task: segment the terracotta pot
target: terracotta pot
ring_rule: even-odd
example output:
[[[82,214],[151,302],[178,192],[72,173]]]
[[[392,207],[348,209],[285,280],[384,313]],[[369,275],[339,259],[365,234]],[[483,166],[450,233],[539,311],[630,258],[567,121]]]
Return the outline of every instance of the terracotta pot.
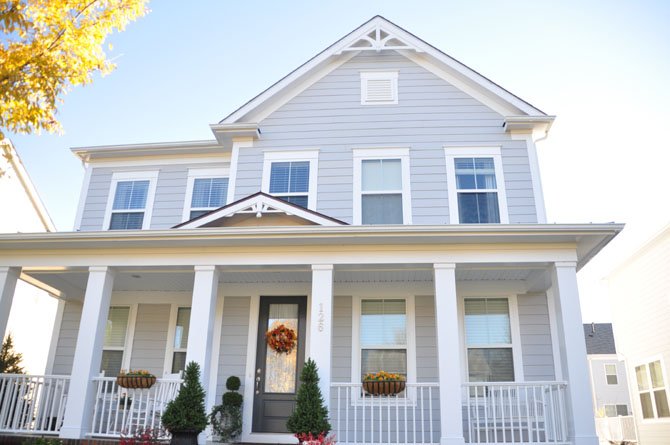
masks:
[[[117,376],[116,382],[120,386],[125,388],[140,389],[144,389],[152,387],[156,381],[156,376]]]
[[[365,392],[371,395],[393,395],[397,394],[401,392],[405,389],[405,381],[397,380],[386,380],[384,381],[363,381],[362,385]]]

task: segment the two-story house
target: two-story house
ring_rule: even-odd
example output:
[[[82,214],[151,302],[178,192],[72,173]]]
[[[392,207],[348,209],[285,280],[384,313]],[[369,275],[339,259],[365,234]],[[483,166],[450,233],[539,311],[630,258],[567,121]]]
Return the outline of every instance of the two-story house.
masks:
[[[241,377],[245,402],[242,441],[257,443],[294,443],[284,423],[292,408],[301,366],[307,356],[315,359],[338,443],[417,443],[451,445],[470,443],[596,444],[576,273],[623,228],[615,224],[547,224],[535,140],[545,137],[554,118],[379,15],[360,26],[210,128],[213,140],[73,148],[86,167],[75,232],[0,237],[0,302],[11,301],[10,285],[20,270],[60,291],[63,306],[50,376],[34,382],[47,395],[22,399],[34,414],[31,419],[0,417],[2,431],[53,433],[65,438],[114,437],[136,425],[157,425],[164,402],[173,393],[174,377],[192,359],[200,364],[210,406],[221,398],[227,376]],[[370,395],[361,389],[362,375],[383,370],[403,374],[407,387],[396,395]],[[113,378],[121,368],[145,368],[164,378],[147,391],[118,388]],[[297,344],[288,354],[269,347],[265,336],[282,324],[297,335]]]

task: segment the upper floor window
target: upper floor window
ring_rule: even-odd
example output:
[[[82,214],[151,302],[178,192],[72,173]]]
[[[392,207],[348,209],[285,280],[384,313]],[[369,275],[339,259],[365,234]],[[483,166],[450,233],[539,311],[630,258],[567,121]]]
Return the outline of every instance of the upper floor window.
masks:
[[[184,209],[183,220],[189,220],[195,218],[225,205],[227,197],[229,180],[228,177],[228,169],[189,169],[186,197]]]
[[[361,105],[368,105],[393,104],[398,104],[398,71],[387,72],[383,71],[365,71],[360,73],[361,85]]]
[[[118,172],[113,174],[111,190],[103,225],[104,229],[115,230],[121,230],[144,229],[149,228],[158,172]]]
[[[354,224],[411,224],[411,207],[409,185],[409,149],[355,149],[354,154]]]
[[[604,367],[605,369],[606,381],[608,385],[617,385],[618,383],[617,367],[616,364],[605,364]]]
[[[467,359],[467,367],[469,382],[514,382],[516,374],[515,369],[518,365],[515,360],[515,343],[512,329],[510,301],[508,298],[466,298],[463,305],[464,311],[465,339]]]
[[[643,364],[635,368],[639,399],[641,404],[643,419],[666,418],[670,417],[670,411],[663,367],[660,359],[652,362]]]
[[[266,152],[264,166],[262,190],[290,203],[314,210],[316,203],[316,173],[318,157],[318,151],[311,150],[309,151],[274,152]]]
[[[499,147],[483,148],[479,147],[465,148],[458,148],[446,147],[447,174],[450,209],[450,223],[508,223],[506,200],[502,170],[502,160]]]

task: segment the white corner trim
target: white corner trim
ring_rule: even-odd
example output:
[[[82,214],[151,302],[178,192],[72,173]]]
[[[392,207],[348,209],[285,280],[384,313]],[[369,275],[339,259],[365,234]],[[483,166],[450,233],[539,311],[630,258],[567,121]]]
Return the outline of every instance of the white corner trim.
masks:
[[[135,180],[149,180],[149,188],[147,193],[147,197],[145,205],[143,223],[142,229],[149,229],[151,225],[151,221],[159,171],[156,170],[152,171],[126,171],[113,173],[103,223],[101,230],[105,231],[109,230],[109,226],[111,218],[113,204],[118,183],[122,181]]]
[[[83,216],[86,201],[88,194],[89,187],[92,174],[92,168],[89,164],[85,164],[85,172],[80,191],[80,195],[73,230],[78,232],[81,228],[81,224]]]
[[[454,163],[455,158],[460,157],[469,157],[473,158],[484,157],[488,157],[493,158],[496,178],[500,218],[500,224],[509,224],[509,218],[501,150],[501,146],[466,147],[460,146],[444,146],[446,162],[450,224],[460,224],[458,204],[458,191],[456,185],[456,175]]]
[[[318,167],[319,149],[309,149],[305,150],[282,150],[264,151],[264,158],[262,176],[261,191],[270,195],[269,189],[270,185],[271,167],[273,162],[309,162],[309,172],[308,209],[316,211],[317,201],[318,173]],[[290,195],[292,193],[286,193],[279,196]]]
[[[195,179],[202,178],[227,178],[229,182],[227,187],[230,187],[230,169],[226,167],[219,168],[190,168],[188,171],[187,183],[182,216],[182,222],[190,220],[190,213],[192,209],[191,205],[193,190]],[[221,205],[224,205],[228,203],[227,199],[229,195],[226,195],[226,201]],[[215,208],[209,208],[209,210],[213,210]]]
[[[218,376],[218,371],[220,356],[221,336],[223,320],[223,315],[225,299],[223,295],[218,292],[218,286],[217,288],[217,296],[216,311],[212,343],[212,350],[210,366],[210,370],[207,396],[206,411],[210,413],[212,408],[216,403]]]
[[[352,149],[353,163],[353,225],[362,225],[362,161],[368,159],[374,160],[383,159],[401,159],[402,190],[403,225],[412,225],[411,183],[409,147],[362,147]]]
[[[131,362],[134,342],[134,338],[137,320],[138,304],[134,303],[129,306],[129,313],[127,331],[126,336],[126,340],[124,346],[124,350],[122,362],[122,369],[131,369]]]
[[[60,333],[66,302],[63,300],[59,299],[57,305],[57,310],[55,316],[48,355],[45,371],[45,375],[52,375],[54,366],[58,343],[60,337]]]
[[[244,377],[244,398],[248,402],[243,404],[243,425],[241,439],[244,442],[253,442],[251,435],[253,416],[254,386],[254,380],[255,374],[257,341],[259,317],[260,301],[260,295],[257,294],[250,297],[249,320],[247,338],[246,365],[246,371]]]
[[[235,201],[235,196],[237,175],[239,158],[239,152],[241,148],[246,148],[253,147],[253,140],[249,139],[250,140],[234,140],[232,143],[230,167],[229,178],[227,202],[231,203]]]
[[[510,137],[514,140],[522,140],[526,141],[529,163],[532,185],[534,199],[537,217],[537,222],[541,224],[546,224],[547,220],[546,210],[539,164],[536,145],[532,132],[526,133],[512,133]]]
[[[556,310],[554,286],[551,286],[546,292],[546,297],[548,309],[548,313],[552,346],[552,354],[554,365],[555,380],[559,381],[563,381],[563,373],[559,342],[561,341],[558,332],[558,322]]]

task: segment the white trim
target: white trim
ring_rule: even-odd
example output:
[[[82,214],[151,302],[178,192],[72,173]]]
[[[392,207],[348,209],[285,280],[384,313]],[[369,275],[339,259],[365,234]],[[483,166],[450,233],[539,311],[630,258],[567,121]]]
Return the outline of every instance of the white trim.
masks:
[[[464,383],[469,382],[469,376],[467,356],[467,351],[468,347],[466,341],[465,320],[464,300],[474,298],[506,298],[508,301],[511,341],[515,383],[525,382],[523,362],[523,355],[520,332],[517,295],[511,294],[497,294],[494,291],[485,295],[464,295],[459,290],[458,301],[458,306],[460,331],[462,379]],[[496,347],[510,348],[509,346],[497,345],[478,345],[473,347],[479,348]]]
[[[375,71],[360,71],[360,101],[361,105],[372,106],[377,105],[398,104],[398,71]],[[387,100],[370,100],[368,97],[368,88],[370,80],[389,80],[391,89],[390,91],[391,97]]]
[[[221,340],[221,336],[223,321],[223,315],[225,299],[224,295],[217,295],[216,312],[214,324],[212,344],[212,349],[208,387],[207,391],[206,412],[210,412],[216,403],[218,376],[218,371],[220,359]],[[211,426],[207,429],[211,438]]]
[[[92,159],[86,163],[93,169],[104,168],[145,168],[150,165],[152,168],[157,167],[173,165],[198,165],[202,164],[207,165],[224,165],[230,163],[231,156],[228,152],[220,155],[202,156],[175,156],[170,153],[162,155],[144,156],[135,156],[131,158],[119,160],[115,158],[111,159]]]
[[[235,201],[236,183],[239,158],[239,153],[241,148],[246,148],[253,147],[253,142],[252,138],[247,140],[234,140],[232,143],[228,189],[228,193],[227,202],[231,203]]]
[[[260,294],[250,295],[250,301],[249,320],[247,338],[246,367],[246,371],[244,381],[244,399],[248,402],[243,404],[243,426],[240,441],[245,442],[252,443],[258,439],[252,437],[253,412],[254,398],[254,383],[256,360],[256,347],[258,331],[260,300]]]
[[[360,336],[361,302],[364,299],[368,300],[373,299],[401,299],[405,301],[406,319],[406,335],[407,379],[407,383],[417,383],[417,378],[416,347],[415,298],[414,294],[404,292],[400,292],[396,290],[379,292],[379,291],[370,290],[365,292],[357,292],[352,297],[352,331],[351,354],[351,382],[358,382],[361,377],[361,366],[360,357],[361,353]],[[353,398],[358,398],[355,394]]]
[[[309,189],[307,193],[308,199],[308,204],[307,208],[311,210],[316,210],[317,202],[318,170],[318,165],[319,149],[310,149],[308,150],[269,151],[264,151],[264,156],[261,191],[268,194],[271,194],[269,190],[270,184],[271,168],[272,162],[309,162]],[[302,195],[302,193],[274,193],[273,196],[287,196]]]
[[[164,374],[172,374],[173,358],[174,352],[187,352],[187,348],[174,348],[174,340],[179,309],[191,309],[192,295],[191,298],[181,303],[171,303],[169,325],[168,329],[165,353],[163,371]],[[189,333],[190,335],[190,328]]]
[[[353,160],[353,225],[362,225],[362,161],[367,160],[390,159],[400,159],[401,163],[402,189],[393,193],[401,193],[402,199],[403,225],[412,225],[412,220],[410,166],[409,147],[367,147],[365,148],[352,148]],[[375,192],[381,194],[385,191]]]
[[[134,336],[136,327],[137,319],[138,305],[139,304],[135,303],[130,305],[129,315],[128,320],[128,326],[126,336],[126,341],[124,347],[124,352],[122,369],[130,369],[134,342]]]
[[[141,180],[149,180],[149,186],[145,205],[142,230],[150,229],[151,221],[159,171],[135,171],[115,172],[113,173],[103,223],[101,230],[105,231],[109,230],[109,226],[111,218],[113,204],[118,183],[122,181]]]
[[[541,177],[536,145],[532,131],[527,133],[512,133],[510,137],[514,140],[524,140],[526,143],[532,184],[535,207],[538,223],[543,224],[547,222],[546,208],[545,204]]]
[[[80,196],[76,213],[75,221],[73,229],[75,231],[79,231],[81,228],[81,224],[83,216],[86,198],[87,198],[88,194],[89,187],[92,174],[92,168],[89,164],[85,164],[85,169],[84,176],[80,190]]]
[[[548,309],[548,314],[551,340],[555,379],[558,381],[563,381],[563,375],[562,362],[559,344],[561,340],[558,333],[558,324],[554,291],[553,286],[546,290],[546,297]]]
[[[480,158],[488,157],[493,158],[497,189],[482,189],[476,191],[487,192],[496,192],[498,197],[500,220],[500,224],[508,224],[509,220],[506,190],[505,186],[503,168],[501,150],[500,146],[477,147],[449,146],[444,146],[446,162],[450,223],[459,225],[458,192],[456,185],[456,176],[454,162],[455,158],[459,157]],[[475,192],[469,189],[464,192]]]
[[[53,373],[53,368],[54,366],[60,332],[66,303],[64,300],[59,299],[57,305],[57,310],[55,316],[54,323],[52,331],[50,344],[47,361],[45,368],[45,374],[49,375]]]
[[[182,216],[182,221],[187,221],[191,219],[190,216],[191,211],[196,210],[212,210],[219,207],[198,208],[194,209],[191,207],[192,197],[195,179],[208,178],[219,178],[228,179],[228,188],[230,184],[229,173],[230,175],[230,169],[226,167],[219,168],[189,168],[188,171],[187,183]],[[220,207],[227,204],[228,191],[226,191],[226,196]]]

